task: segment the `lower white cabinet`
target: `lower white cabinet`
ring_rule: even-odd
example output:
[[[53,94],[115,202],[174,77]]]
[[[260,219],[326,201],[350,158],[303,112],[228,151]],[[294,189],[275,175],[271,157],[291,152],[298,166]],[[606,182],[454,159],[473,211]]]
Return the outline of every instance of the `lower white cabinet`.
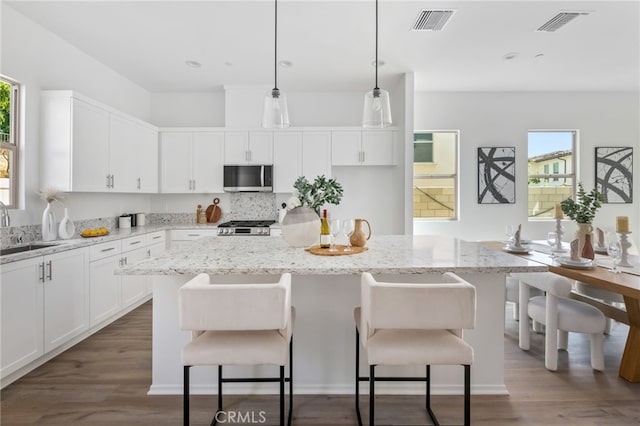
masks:
[[[170,248],[175,248],[183,246],[186,242],[195,240],[202,237],[211,236],[217,236],[217,228],[213,228],[209,229],[188,229],[170,230]]]
[[[0,374],[3,378],[89,329],[88,310],[87,272],[88,252],[86,248],[81,248],[6,264],[2,266],[0,298],[1,304],[1,351]]]
[[[117,314],[120,309],[121,303],[121,277],[114,274],[114,272],[121,264],[121,243],[119,240],[95,245],[90,248],[90,277],[89,281],[90,285],[90,324],[92,327]]]
[[[147,277],[143,275],[127,275],[121,276],[122,290],[122,307],[124,308],[130,306],[143,299],[148,295],[147,281]],[[127,252],[123,252],[123,263],[126,264],[133,263],[145,259],[147,256],[147,248],[143,246],[139,248]]]
[[[43,328],[43,285],[41,279],[43,272],[43,259],[39,257],[2,265],[0,287],[0,339],[0,375],[4,377],[44,354]]]

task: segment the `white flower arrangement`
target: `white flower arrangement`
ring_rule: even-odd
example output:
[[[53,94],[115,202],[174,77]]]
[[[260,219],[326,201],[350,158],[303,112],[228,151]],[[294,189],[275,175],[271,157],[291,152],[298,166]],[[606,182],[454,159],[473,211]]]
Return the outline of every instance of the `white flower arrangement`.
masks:
[[[62,201],[65,197],[65,194],[61,191],[54,188],[49,187],[40,190],[39,192],[40,198],[48,203],[53,203],[58,201]]]

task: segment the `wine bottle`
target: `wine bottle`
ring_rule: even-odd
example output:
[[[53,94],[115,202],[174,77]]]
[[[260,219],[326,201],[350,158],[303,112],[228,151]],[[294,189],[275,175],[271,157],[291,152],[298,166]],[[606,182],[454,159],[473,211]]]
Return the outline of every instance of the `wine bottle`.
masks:
[[[321,219],[320,236],[320,248],[330,248],[331,236],[329,224],[327,218],[327,211],[325,208],[323,211],[323,215]]]

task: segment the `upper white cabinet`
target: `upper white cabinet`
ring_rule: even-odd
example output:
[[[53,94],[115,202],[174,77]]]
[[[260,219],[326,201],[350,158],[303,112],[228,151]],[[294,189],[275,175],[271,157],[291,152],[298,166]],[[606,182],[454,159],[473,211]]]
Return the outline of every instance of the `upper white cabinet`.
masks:
[[[305,176],[311,181],[317,176],[331,177],[331,131],[306,131],[303,133],[302,156],[302,170],[301,174]]]
[[[157,192],[157,128],[149,124],[71,91],[43,91],[41,98],[41,187],[55,187],[64,191],[91,192]]]
[[[274,132],[273,137],[273,192],[293,193],[293,185],[296,179],[303,174],[302,169],[303,136],[302,132]]]
[[[253,164],[273,164],[273,132],[269,131],[225,131],[225,158],[224,163],[230,165]]]
[[[224,132],[206,131],[162,131],[160,135],[160,193],[218,193],[222,192],[223,182],[223,171],[225,136]]]
[[[368,165],[395,165],[394,134],[392,130],[371,131],[343,130],[345,131],[332,131],[332,165],[337,166]]]

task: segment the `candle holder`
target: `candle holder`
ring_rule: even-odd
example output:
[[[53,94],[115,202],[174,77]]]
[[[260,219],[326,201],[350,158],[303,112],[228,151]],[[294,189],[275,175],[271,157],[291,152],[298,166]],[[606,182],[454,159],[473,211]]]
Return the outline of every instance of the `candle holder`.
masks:
[[[632,245],[629,241],[628,236],[631,232],[617,232],[620,237],[621,255],[620,260],[617,264],[618,266],[629,267],[633,266],[628,260],[628,248]]]
[[[556,246],[554,251],[558,252],[562,252],[566,250],[562,248],[562,237],[563,233],[562,228],[561,221],[560,217],[555,219],[556,223],[556,226],[555,231],[557,235],[557,239]]]

